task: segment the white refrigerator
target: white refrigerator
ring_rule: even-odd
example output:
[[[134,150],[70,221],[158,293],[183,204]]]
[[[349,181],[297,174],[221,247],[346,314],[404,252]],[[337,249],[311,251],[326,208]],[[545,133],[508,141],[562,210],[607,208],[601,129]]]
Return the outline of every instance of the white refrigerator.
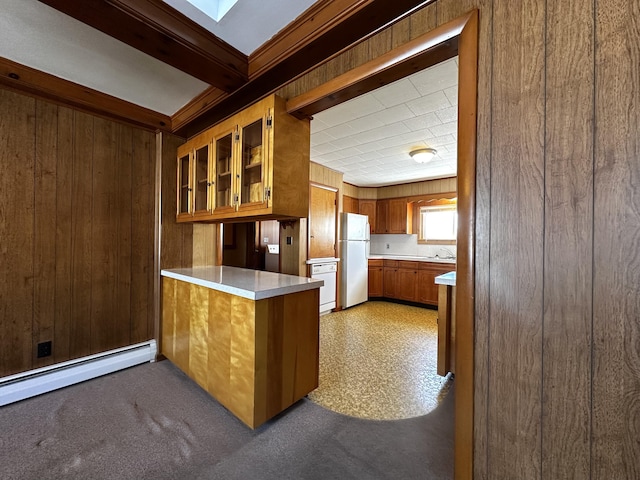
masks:
[[[343,213],[341,219],[340,249],[341,255],[341,292],[343,309],[359,304],[368,300],[368,271],[369,231],[368,216],[349,213]]]

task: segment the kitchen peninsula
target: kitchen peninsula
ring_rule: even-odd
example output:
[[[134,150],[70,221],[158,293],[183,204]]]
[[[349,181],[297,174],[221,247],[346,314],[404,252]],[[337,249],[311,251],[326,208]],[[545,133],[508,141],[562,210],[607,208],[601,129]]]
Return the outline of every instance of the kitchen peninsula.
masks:
[[[162,353],[250,428],[255,428],[292,405],[318,386],[319,348],[319,289],[323,284],[322,280],[223,266],[162,270]]]

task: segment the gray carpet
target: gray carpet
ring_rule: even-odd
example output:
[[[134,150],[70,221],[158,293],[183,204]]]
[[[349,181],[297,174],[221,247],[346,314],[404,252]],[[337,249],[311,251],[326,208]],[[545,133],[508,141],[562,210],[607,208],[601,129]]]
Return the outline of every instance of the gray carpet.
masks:
[[[406,420],[384,421],[362,420],[335,413],[304,399],[273,420],[254,431],[247,428],[168,361],[143,365],[0,408],[0,479],[339,479],[451,479],[453,475],[453,388],[439,408],[424,416]]]

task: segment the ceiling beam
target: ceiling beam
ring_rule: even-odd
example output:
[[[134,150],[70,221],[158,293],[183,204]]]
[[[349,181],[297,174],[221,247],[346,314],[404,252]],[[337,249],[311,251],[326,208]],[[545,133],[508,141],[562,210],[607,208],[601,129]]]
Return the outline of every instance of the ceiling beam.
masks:
[[[178,136],[191,137],[267,95],[348,47],[368,37],[387,25],[405,17],[433,0],[358,1],[350,0],[358,6],[351,10],[348,15],[344,15],[339,23],[334,23],[330,29],[325,29],[302,46],[258,75],[254,76],[243,86],[226,96],[222,96],[218,102],[207,106],[207,110],[175,131]]]
[[[248,57],[160,0],[84,0],[80,2],[73,2],[66,0],[38,0],[145,53],[225,92],[233,92],[246,83],[248,76]]]
[[[154,131],[171,131],[171,120],[169,116],[148,109],[86,87],[0,57],[0,86],[32,96],[49,100],[57,104],[78,109],[90,113]]]

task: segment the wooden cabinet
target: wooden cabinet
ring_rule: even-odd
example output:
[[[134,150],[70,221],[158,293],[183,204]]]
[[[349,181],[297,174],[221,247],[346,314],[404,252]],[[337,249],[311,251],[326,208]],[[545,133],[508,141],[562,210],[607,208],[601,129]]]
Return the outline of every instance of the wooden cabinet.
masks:
[[[400,261],[397,272],[397,281],[396,298],[403,300],[414,302],[418,302],[418,299],[420,287],[418,280],[418,274],[419,262]]]
[[[389,204],[389,200],[377,200],[376,205],[376,228],[374,233],[381,234],[388,233],[388,218]]]
[[[178,148],[178,177],[177,219],[182,220],[189,220],[210,214],[212,206],[211,192],[210,188],[212,180],[211,149],[212,143],[210,135],[200,135]]]
[[[418,302],[433,305],[438,305],[438,285],[435,284],[435,277],[451,271],[455,271],[455,264],[437,263],[422,263],[418,272],[418,286],[419,284]]]
[[[392,199],[376,200],[376,215],[375,230],[372,230],[372,233],[383,234],[404,234],[408,232],[407,227],[408,216],[407,215],[407,202],[406,198],[396,198]]]
[[[376,200],[367,200],[359,199],[358,202],[358,210],[360,214],[368,216],[370,228],[370,233],[376,233]]]
[[[369,260],[368,267],[368,296],[372,298],[379,297],[383,297],[383,280],[384,276],[383,269],[383,260]]]
[[[181,147],[178,152],[178,221],[225,221],[278,218],[302,218],[308,215],[309,184],[299,179],[308,177],[310,140],[308,120],[299,120],[286,113],[284,99],[271,95],[227,120],[213,127]]]
[[[397,281],[398,261],[390,260],[383,260],[383,296],[389,298],[396,298],[397,293]]]
[[[388,233],[399,234],[407,234],[407,202],[405,198],[400,198],[398,199],[393,199],[389,200],[388,215],[387,223]]]
[[[359,214],[359,199],[345,195],[343,195],[343,213],[354,213]]]
[[[382,297],[438,306],[438,287],[435,283],[435,277],[455,270],[455,264],[445,263],[371,259],[369,263],[368,277],[369,281],[369,297]]]

